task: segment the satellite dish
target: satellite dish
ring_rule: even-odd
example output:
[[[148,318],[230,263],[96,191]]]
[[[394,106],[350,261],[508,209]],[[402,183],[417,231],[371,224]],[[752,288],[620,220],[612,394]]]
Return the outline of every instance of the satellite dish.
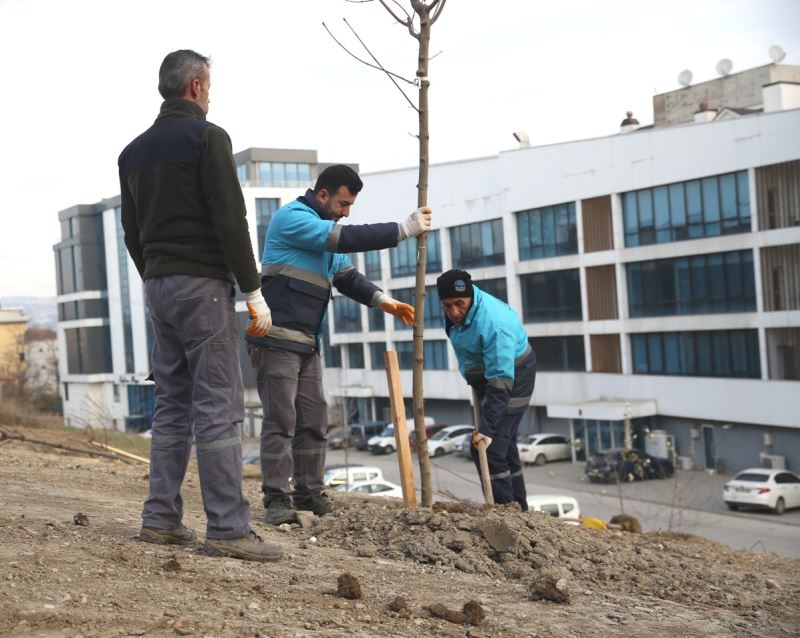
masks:
[[[769,47],[769,55],[773,62],[774,63],[779,63],[786,57],[786,52],[778,45],[773,45]]]
[[[722,58],[717,64],[716,69],[719,75],[724,76],[729,75],[733,67],[733,64],[731,60],[726,58]]]
[[[678,77],[678,81],[681,86],[686,87],[690,85],[693,78],[693,74],[690,70],[686,69],[681,72]]]

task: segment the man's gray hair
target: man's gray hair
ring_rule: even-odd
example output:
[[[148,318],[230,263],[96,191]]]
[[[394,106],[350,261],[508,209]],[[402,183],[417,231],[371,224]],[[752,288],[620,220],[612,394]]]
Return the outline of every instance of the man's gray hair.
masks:
[[[183,96],[192,80],[201,77],[204,67],[210,67],[210,59],[191,50],[179,50],[168,54],[164,59],[160,68],[158,89],[161,96],[165,99]]]

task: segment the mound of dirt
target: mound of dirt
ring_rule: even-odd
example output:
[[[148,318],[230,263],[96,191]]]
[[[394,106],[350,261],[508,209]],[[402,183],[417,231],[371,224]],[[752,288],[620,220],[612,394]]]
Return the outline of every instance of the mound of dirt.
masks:
[[[284,561],[266,564],[208,557],[195,548],[162,547],[136,542],[141,504],[148,490],[146,467],[10,442],[0,447],[0,610],[0,635],[97,636],[145,635],[248,636],[292,637],[299,636],[530,636],[565,637],[667,635],[715,637],[796,635],[800,622],[800,562],[773,555],[742,552],[689,535],[636,534],[571,527],[545,515],[522,513],[512,508],[474,509],[441,505],[431,509],[405,510],[395,501],[332,494],[335,513],[308,523],[277,528],[262,524],[258,482],[248,481],[244,487],[253,507],[253,526],[262,536],[285,547]],[[197,476],[191,467],[184,485],[185,522],[203,536],[204,520]],[[361,598],[341,598],[339,579],[345,573],[359,586]],[[76,512],[87,516],[88,525],[75,525]]]

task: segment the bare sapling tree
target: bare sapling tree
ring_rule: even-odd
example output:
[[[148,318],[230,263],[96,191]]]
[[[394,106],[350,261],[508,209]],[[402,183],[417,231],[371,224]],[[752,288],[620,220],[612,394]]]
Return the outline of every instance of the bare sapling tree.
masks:
[[[431,29],[444,9],[447,0],[410,0],[410,10],[397,0],[377,0],[396,22],[405,27],[418,44],[417,68],[414,80],[409,80],[384,68],[351,26],[345,22],[373,61],[369,62],[356,56],[337,40],[323,23],[330,36],[351,55],[366,65],[383,71],[401,92],[417,113],[419,122],[418,140],[419,148],[418,194],[417,207],[427,206],[429,163],[429,111],[428,92],[430,84],[428,72]],[[424,415],[423,370],[424,359],[423,354],[425,286],[427,235],[423,233],[417,237],[417,253],[415,295],[415,319],[413,333],[413,379],[412,383],[413,413],[416,434],[418,462],[420,467],[421,505],[426,508],[432,506],[432,486]],[[415,105],[399,84],[398,80],[414,86],[418,89],[418,101]],[[365,3],[374,0],[346,0],[350,2]]]

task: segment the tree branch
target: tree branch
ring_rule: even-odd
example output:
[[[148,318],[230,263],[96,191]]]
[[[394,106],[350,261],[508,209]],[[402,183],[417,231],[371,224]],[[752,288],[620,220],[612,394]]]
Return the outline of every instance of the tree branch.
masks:
[[[413,102],[405,93],[394,78],[394,74],[387,71],[379,61],[372,53],[354,29],[345,18],[342,19],[345,23],[375,62],[381,70],[385,72],[389,78],[405,98],[414,110],[419,112],[419,108]],[[415,83],[408,80],[404,80],[410,84],[415,85]]]
[[[383,67],[372,64],[367,61],[360,58],[354,54],[341,43],[332,33],[325,23],[326,22],[322,22],[323,26],[335,42],[346,52],[352,57],[368,67],[383,71],[389,76],[393,76],[413,86],[418,84],[414,81],[403,77],[388,70]],[[357,0],[360,2],[364,2],[368,0]]]
[[[429,10],[433,10],[435,6],[437,8],[436,9],[432,16],[431,21],[431,25],[435,23],[444,8],[445,4],[446,4],[446,0],[433,0],[429,7]],[[438,3],[438,8],[436,6]]]
[[[419,39],[419,33],[415,32],[414,27],[413,20],[403,7],[401,7],[406,15],[408,19],[403,20],[390,8],[385,0],[379,0],[382,5],[398,23],[407,27],[410,33],[414,38]]]

